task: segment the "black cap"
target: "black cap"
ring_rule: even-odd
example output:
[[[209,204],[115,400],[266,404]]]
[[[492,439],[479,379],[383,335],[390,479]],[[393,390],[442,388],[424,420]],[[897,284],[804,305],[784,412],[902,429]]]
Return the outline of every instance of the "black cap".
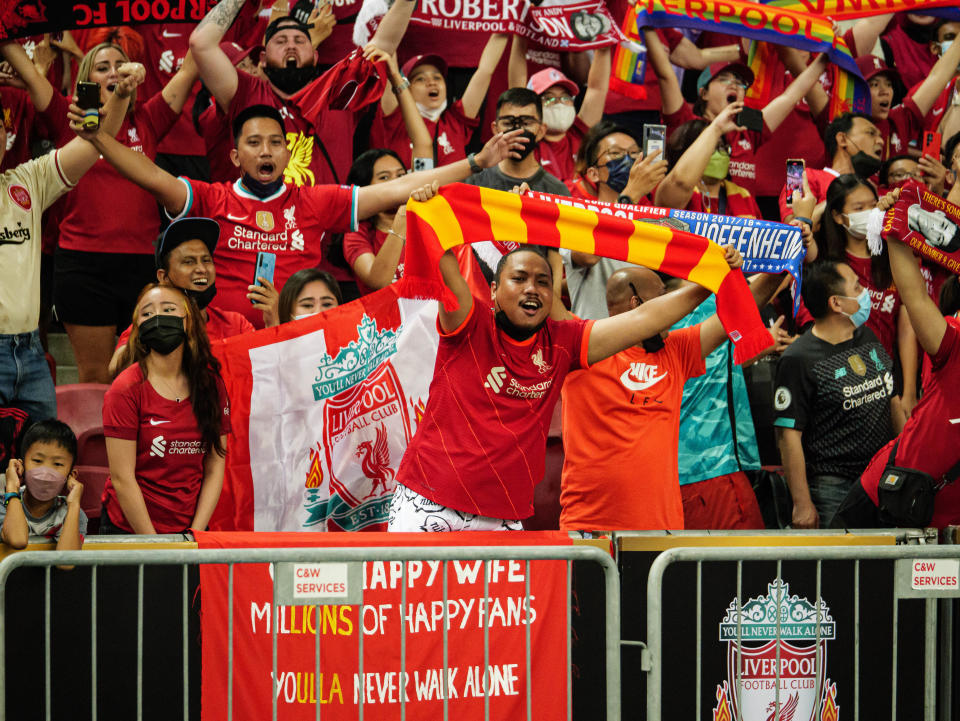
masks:
[[[298,30],[309,37],[310,33],[311,25],[307,25],[300,22],[295,18],[291,16],[286,16],[275,19],[267,27],[264,36],[264,44],[267,44],[274,35],[281,30],[290,29]]]
[[[181,244],[190,240],[199,240],[203,242],[212,254],[215,250],[219,239],[220,229],[219,224],[211,218],[199,217],[187,217],[173,221],[160,237],[155,247],[155,260],[158,268],[161,267],[161,258]]]

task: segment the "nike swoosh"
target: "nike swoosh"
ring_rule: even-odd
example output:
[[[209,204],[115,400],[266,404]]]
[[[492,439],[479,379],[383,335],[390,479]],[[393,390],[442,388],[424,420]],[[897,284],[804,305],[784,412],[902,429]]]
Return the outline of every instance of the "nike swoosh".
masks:
[[[952,424],[956,424],[960,423],[960,418],[956,418],[954,419],[949,419],[949,422]]]
[[[630,372],[628,368],[621,376],[619,381],[628,389],[634,391],[640,391],[649,388],[667,376],[666,372],[648,381],[637,382],[630,378]]]
[[[233,221],[243,221],[247,220],[248,216],[234,216],[228,213],[226,217],[227,217],[228,220]]]
[[[177,33],[169,33],[165,28],[162,32],[162,37],[166,38],[181,37],[182,35],[183,34]]]
[[[171,422],[168,420],[160,420],[150,419],[149,421],[151,425],[155,426],[161,424]]]
[[[943,113],[944,109],[945,108],[940,108],[936,109],[933,109],[932,112],[933,115],[936,116]]]

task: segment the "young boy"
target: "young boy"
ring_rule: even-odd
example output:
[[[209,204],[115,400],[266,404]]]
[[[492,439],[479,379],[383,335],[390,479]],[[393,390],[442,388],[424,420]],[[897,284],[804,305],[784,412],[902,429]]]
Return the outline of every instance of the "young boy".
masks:
[[[72,430],[64,423],[56,420],[46,420],[32,424],[24,434],[21,445],[23,451],[22,460],[11,459],[5,477],[5,492],[0,510],[0,540],[14,548],[21,549],[27,546],[29,535],[40,535],[57,540],[57,550],[80,550],[88,519],[80,508],[83,486],[76,478],[74,466],[77,449],[77,440]],[[61,494],[65,488],[68,493],[65,499]]]

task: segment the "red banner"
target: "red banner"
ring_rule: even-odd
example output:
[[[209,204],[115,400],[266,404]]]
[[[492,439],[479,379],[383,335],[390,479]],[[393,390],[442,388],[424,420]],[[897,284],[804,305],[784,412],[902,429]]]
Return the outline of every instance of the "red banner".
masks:
[[[955,274],[960,274],[960,208],[928,190],[924,185],[916,181],[910,181],[902,187],[900,197],[894,206],[886,211],[881,234],[884,238],[891,236],[900,240],[910,246],[920,254]]]
[[[491,719],[526,718],[527,673],[525,657],[528,610],[533,674],[531,690],[533,719],[552,721],[566,717],[567,683],[566,563],[562,561],[529,562],[517,561],[488,561],[487,572],[489,600],[484,599],[484,562],[472,560],[447,562],[447,597],[448,671],[444,674],[443,651],[444,618],[442,562],[437,561],[407,562],[406,609],[401,616],[402,562],[364,562],[363,567],[363,605],[273,606],[272,569],[269,564],[238,564],[234,565],[233,616],[233,711],[235,719],[271,719],[272,695],[276,695],[279,720],[315,720],[318,703],[325,721],[357,719],[360,691],[358,636],[363,633],[364,716],[376,720],[400,719],[401,695],[405,698],[406,719],[432,721],[443,716],[445,685],[451,719],[480,721],[484,713],[484,688],[489,689]],[[405,534],[194,533],[201,548],[407,546],[571,545],[569,535],[559,532],[513,533]],[[227,718],[228,638],[228,572],[226,566],[202,565],[200,574],[202,605],[202,721],[220,721]],[[277,679],[273,682],[272,623],[277,631]],[[484,670],[484,616],[489,629],[489,666]],[[406,629],[406,664],[400,667],[401,623]],[[314,664],[318,633],[320,649],[319,675]],[[529,579],[529,603],[524,592]]]

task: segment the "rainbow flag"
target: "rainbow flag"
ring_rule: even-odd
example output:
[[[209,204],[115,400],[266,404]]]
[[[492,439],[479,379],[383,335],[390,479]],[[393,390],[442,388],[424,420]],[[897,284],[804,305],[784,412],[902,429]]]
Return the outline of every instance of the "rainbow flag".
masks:
[[[630,6],[627,12],[621,29],[624,37],[616,48],[613,55],[610,80],[610,88],[619,94],[639,100],[645,100],[647,96],[644,80],[646,72],[646,49],[641,35],[637,28],[635,6]]]
[[[412,294],[440,297],[447,308],[454,308],[456,300],[452,292],[443,285],[438,266],[440,258],[446,250],[466,244],[484,241],[528,243],[571,250],[630,262],[692,281],[716,293],[719,318],[735,346],[735,358],[739,363],[754,357],[771,345],[772,339],[761,320],[755,303],[741,271],[729,269],[720,246],[692,233],[537,198],[457,183],[442,187],[434,198],[426,202],[407,201],[407,244],[406,259],[400,294],[409,298]]]
[[[882,0],[878,1],[874,0],[768,0],[764,4],[784,9],[829,17],[837,21],[853,19],[900,11],[921,12],[942,8],[956,9],[958,0]]]
[[[751,39],[747,55],[747,63],[754,75],[754,81],[748,89],[745,98],[749,107],[762,108],[772,99],[773,89],[773,80],[767,70],[772,67],[779,67],[779,61],[774,50],[770,43],[752,40]]]

